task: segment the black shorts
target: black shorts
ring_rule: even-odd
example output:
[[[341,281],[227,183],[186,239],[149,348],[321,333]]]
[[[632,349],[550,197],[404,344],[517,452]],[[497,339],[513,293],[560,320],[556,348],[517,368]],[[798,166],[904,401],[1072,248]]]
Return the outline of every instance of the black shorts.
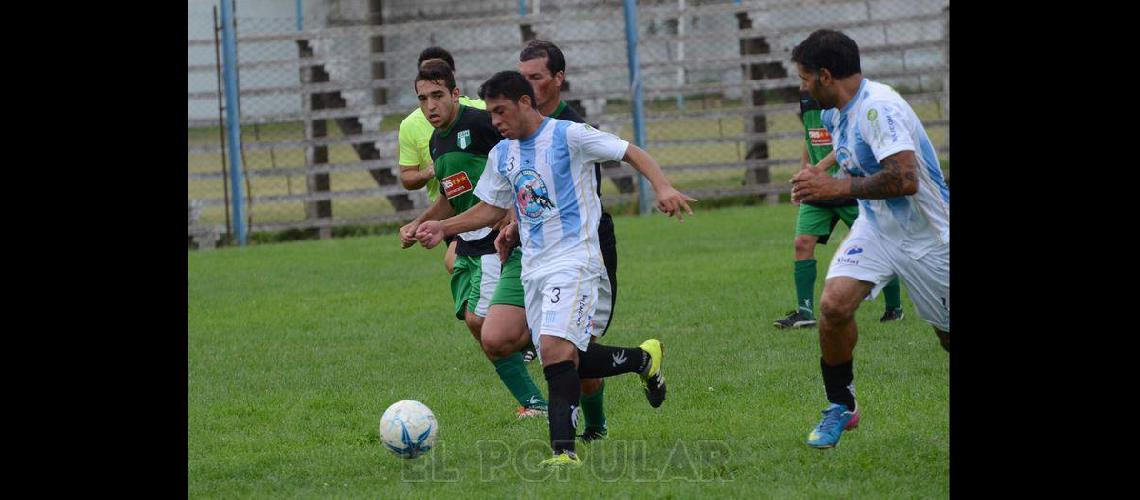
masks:
[[[617,269],[617,262],[616,239],[612,217],[609,213],[603,211],[599,221],[598,232],[600,249],[610,284],[611,294],[610,317],[606,324],[605,328],[601,331],[599,336],[604,335],[612,323],[613,313],[613,308],[616,307],[616,300],[618,288],[618,284],[616,279]]]

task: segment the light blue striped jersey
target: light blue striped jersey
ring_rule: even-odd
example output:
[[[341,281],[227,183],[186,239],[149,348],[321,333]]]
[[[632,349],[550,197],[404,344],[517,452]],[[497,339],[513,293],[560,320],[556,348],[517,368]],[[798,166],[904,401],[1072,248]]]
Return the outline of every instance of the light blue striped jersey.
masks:
[[[540,275],[557,270],[578,268],[601,273],[605,272],[597,236],[601,207],[594,170],[594,162],[623,159],[629,142],[583,123],[545,118],[536,132],[523,140],[502,140],[489,153],[486,167],[474,194],[482,201],[501,208],[510,208],[513,203],[516,212],[522,248],[522,277],[527,278],[536,273]]]
[[[824,111],[821,117],[832,138],[837,163],[851,177],[864,177],[876,174],[881,170],[880,161],[902,151],[914,151],[917,162],[918,191],[913,195],[882,200],[859,200],[859,217],[864,218],[886,239],[897,243],[901,249],[913,258],[920,258],[937,246],[950,243],[950,196],[941,171],[938,156],[918,117],[906,101],[892,87],[863,78],[856,96],[841,111],[833,108]]]

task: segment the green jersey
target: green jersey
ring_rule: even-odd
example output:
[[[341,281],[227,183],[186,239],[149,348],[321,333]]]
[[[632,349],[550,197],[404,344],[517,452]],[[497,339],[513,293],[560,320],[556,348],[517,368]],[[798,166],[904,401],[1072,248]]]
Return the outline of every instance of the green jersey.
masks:
[[[822,110],[818,102],[813,99],[808,93],[801,93],[800,100],[800,110],[805,132],[805,141],[809,159],[812,165],[817,164],[832,151],[832,142],[830,134],[823,124],[821,117]],[[838,163],[827,169],[830,175],[835,176],[838,172]]]
[[[434,129],[418,106],[402,120],[399,126],[398,138],[399,150],[399,165],[403,168],[414,166],[422,170],[432,166],[432,161],[429,151],[429,142]],[[438,181],[434,177],[426,183],[427,193],[430,201],[434,202],[438,195]],[[485,110],[485,101],[473,99],[460,95],[458,103]]]
[[[435,129],[430,138],[430,154],[435,166],[435,175],[439,183],[439,194],[444,195],[457,215],[464,212],[480,201],[474,194],[474,189],[483,173],[489,151],[503,138],[492,125],[490,114],[484,110],[460,104],[456,117],[450,126],[444,129]],[[479,256],[495,252],[493,242],[497,233],[486,227],[461,234],[456,249],[457,255]]]

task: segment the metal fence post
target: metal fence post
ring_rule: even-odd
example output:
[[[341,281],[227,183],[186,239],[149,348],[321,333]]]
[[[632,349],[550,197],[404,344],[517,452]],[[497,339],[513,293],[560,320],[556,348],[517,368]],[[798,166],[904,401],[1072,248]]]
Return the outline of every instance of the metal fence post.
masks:
[[[295,0],[295,12],[296,30],[299,32],[303,31],[303,6],[302,4],[303,0]]]
[[[627,57],[632,94],[632,115],[635,143],[640,148],[645,149],[645,133],[641,75],[639,70],[638,53],[637,45],[638,41],[636,5],[636,0],[623,0],[623,6],[626,34]],[[653,205],[650,196],[650,186],[645,177],[638,172],[638,188],[639,214],[648,215]]]
[[[226,102],[226,114],[230,168],[230,182],[233,222],[239,246],[244,246],[247,240],[244,205],[240,126],[238,112],[239,91],[236,72],[236,43],[233,10],[233,0],[221,0],[222,32],[222,46],[224,70],[224,87]]]

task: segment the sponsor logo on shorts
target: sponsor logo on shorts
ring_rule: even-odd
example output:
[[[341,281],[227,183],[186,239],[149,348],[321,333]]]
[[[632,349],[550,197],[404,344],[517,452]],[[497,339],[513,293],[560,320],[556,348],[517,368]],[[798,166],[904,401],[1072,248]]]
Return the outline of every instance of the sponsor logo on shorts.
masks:
[[[450,199],[473,190],[473,185],[465,172],[462,171],[447,177],[442,180],[445,196]]]
[[[582,328],[584,319],[588,326],[592,318],[585,318],[585,310],[589,297],[586,293],[580,296],[580,297],[576,306],[575,317],[575,325]]]
[[[544,323],[551,324],[556,323],[557,317],[557,311],[549,311],[545,313]]]
[[[851,258],[848,256],[854,256],[863,253],[863,249],[861,247],[853,245],[844,250],[842,255],[847,256],[847,257],[838,257],[835,262],[849,264],[858,265],[859,261],[858,259]]]
[[[826,128],[814,128],[808,130],[808,133],[810,141],[813,146],[830,146],[832,143],[832,138]]]

